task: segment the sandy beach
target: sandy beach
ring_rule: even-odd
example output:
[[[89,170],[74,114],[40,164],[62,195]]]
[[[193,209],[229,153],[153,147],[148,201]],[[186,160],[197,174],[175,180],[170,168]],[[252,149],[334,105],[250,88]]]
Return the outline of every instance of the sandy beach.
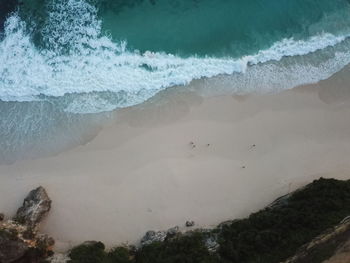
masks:
[[[45,187],[53,201],[52,211],[40,229],[55,238],[58,250],[63,250],[85,240],[100,240],[110,245],[126,242],[133,243],[138,241],[147,230],[162,230],[176,225],[183,226],[186,220],[194,220],[197,227],[209,227],[225,220],[244,217],[268,204],[276,198],[320,177],[350,179],[350,94],[348,81],[349,69],[345,69],[331,78],[314,85],[300,87],[277,94],[236,96],[230,95],[203,97],[185,87],[168,89],[141,105],[115,111],[112,120],[88,143],[51,157],[17,162],[11,165],[0,165],[0,209],[8,215],[12,215],[30,189],[40,185]]]

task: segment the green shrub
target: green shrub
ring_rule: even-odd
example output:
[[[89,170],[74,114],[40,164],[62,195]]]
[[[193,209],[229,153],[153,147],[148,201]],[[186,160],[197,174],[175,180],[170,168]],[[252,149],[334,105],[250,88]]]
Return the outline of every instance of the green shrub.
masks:
[[[105,248],[104,244],[101,242],[88,242],[73,248],[69,254],[70,259],[69,263],[102,263],[106,256],[106,254],[104,250]]]
[[[224,226],[220,234],[220,253],[221,257],[231,262],[243,263],[248,262],[270,263],[279,262],[293,255],[299,247],[308,242],[328,228],[336,224],[345,217],[350,214],[350,181],[339,181],[332,179],[323,179],[321,178],[308,186],[292,195],[287,201],[285,205],[279,206],[275,208],[267,208],[251,215],[246,219],[236,221],[230,225]]]
[[[181,236],[177,238],[163,242],[156,242],[149,245],[145,246],[137,252],[136,257],[136,262],[139,263],[214,263],[219,262],[216,255],[211,255],[208,251],[204,244],[204,235],[201,233],[196,233],[186,236]]]
[[[124,247],[117,247],[108,252],[108,253],[105,260],[102,262],[107,263],[129,263],[134,262],[132,253],[128,248]]]

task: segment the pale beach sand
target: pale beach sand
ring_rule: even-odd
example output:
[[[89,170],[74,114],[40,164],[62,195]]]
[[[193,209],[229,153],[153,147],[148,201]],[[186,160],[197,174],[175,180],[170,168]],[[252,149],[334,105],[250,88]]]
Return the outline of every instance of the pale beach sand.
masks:
[[[184,88],[174,88],[163,92],[144,104],[116,111],[113,120],[91,141],[86,144],[52,157],[23,161],[10,165],[0,165],[0,211],[12,216],[29,190],[39,185],[45,186],[53,202],[52,211],[40,229],[57,239],[57,249],[63,249],[86,240],[101,240],[110,245],[126,242],[137,242],[147,230],[162,230],[176,225],[183,226],[186,220],[194,220],[197,227],[209,227],[225,220],[244,217],[268,204],[276,198],[322,176],[350,180],[350,105],[349,70],[347,69],[330,79],[315,85],[297,88],[272,95],[220,96],[205,98]]]

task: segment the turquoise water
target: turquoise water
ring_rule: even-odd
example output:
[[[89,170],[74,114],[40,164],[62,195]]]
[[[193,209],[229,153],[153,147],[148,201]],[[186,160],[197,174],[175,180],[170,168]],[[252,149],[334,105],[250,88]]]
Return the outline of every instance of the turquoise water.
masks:
[[[195,54],[202,56],[222,56],[237,57],[269,48],[273,43],[284,38],[306,39],[311,36],[316,35],[325,31],[329,32],[340,33],[349,29],[349,2],[342,0],[322,0],[318,1],[312,0],[212,0],[168,0],[158,1],[100,1],[99,16],[102,20],[102,29],[111,35],[114,41],[126,40],[130,48],[138,49],[142,52],[149,50],[189,56]]]
[[[22,152],[34,152],[42,148],[43,139],[53,148],[51,141],[62,143],[81,139],[77,136],[60,137],[59,126],[71,131],[66,134],[79,134],[86,128],[75,128],[74,123],[83,123],[80,127],[85,127],[91,115],[141,103],[168,87],[189,84],[192,80],[220,76],[212,82],[208,81],[206,89],[213,92],[220,90],[226,93],[258,93],[275,92],[327,78],[350,63],[350,1],[344,0],[148,0],[0,0],[0,150],[2,154],[1,159],[19,159]]]
[[[276,42],[286,38],[303,39],[326,32],[337,34],[345,34],[349,32],[349,13],[350,9],[348,0],[267,0],[160,0],[96,0],[76,1],[60,0],[56,1],[30,0],[22,0],[20,7],[20,15],[29,24],[33,24],[33,34],[39,41],[43,39],[41,31],[49,19],[50,13],[55,12],[68,12],[67,6],[57,8],[62,2],[71,3],[71,8],[80,9],[77,13],[82,15],[90,15],[97,11],[96,18],[89,17],[87,23],[95,19],[102,23],[101,34],[110,36],[113,42],[126,41],[130,50],[162,52],[174,54],[186,57],[193,55],[223,57],[238,57],[256,52],[270,47]],[[85,3],[90,3],[96,10],[87,9]],[[66,25],[60,30],[69,30],[70,26]],[[85,8],[86,14],[81,14],[80,11]],[[62,21],[56,21],[56,29]],[[1,0],[5,2],[13,2],[15,1]]]

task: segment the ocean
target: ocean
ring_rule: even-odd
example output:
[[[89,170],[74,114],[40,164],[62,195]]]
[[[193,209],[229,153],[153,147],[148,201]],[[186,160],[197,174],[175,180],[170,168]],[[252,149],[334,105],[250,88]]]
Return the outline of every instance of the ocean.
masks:
[[[36,154],[43,155],[64,149],[68,145],[81,143],[85,131],[103,119],[113,110],[142,103],[168,87],[188,85],[192,80],[216,78],[217,85],[207,85],[215,93],[217,87],[222,87],[220,92],[236,94],[276,92],[328,78],[350,63],[350,0],[344,0],[129,0],[0,0],[0,162],[12,162],[19,159],[30,158]]]

